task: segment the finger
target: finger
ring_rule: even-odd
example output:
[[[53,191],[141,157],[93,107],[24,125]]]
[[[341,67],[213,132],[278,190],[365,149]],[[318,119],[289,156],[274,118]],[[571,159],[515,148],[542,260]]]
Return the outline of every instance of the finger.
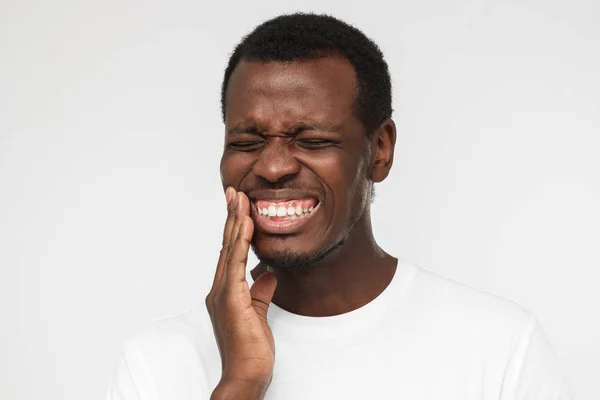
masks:
[[[244,193],[240,191],[241,192],[237,192],[235,215],[233,227],[231,233],[230,239],[230,243],[228,257],[233,249],[233,245],[236,241],[239,234],[240,227],[244,220],[244,216],[249,216],[249,201]],[[227,272],[224,273],[227,274]]]
[[[232,285],[246,280],[246,268],[249,249],[254,227],[252,219],[246,215],[239,219],[242,219],[236,240],[234,243],[227,263],[225,279],[229,288]]]
[[[233,197],[232,204],[232,225],[230,230],[226,239],[224,238],[228,244],[227,249],[226,258],[225,263],[231,253],[231,252],[237,236],[237,232],[242,221],[240,219],[240,192],[236,192],[235,196]]]
[[[213,283],[213,286],[222,280],[224,273],[227,257],[231,243],[231,233],[233,229],[235,218],[235,207],[237,196],[235,189],[229,186],[226,190],[226,199],[228,200],[227,207],[227,216],[224,228],[222,243],[222,247],[221,249]]]
[[[243,209],[243,201],[242,192],[237,192],[232,202],[233,212],[233,224],[230,235],[228,241],[229,244],[227,248],[226,255],[225,263],[224,263],[222,279],[225,283],[227,280],[229,259],[233,250],[235,246],[236,240],[238,236],[239,230],[244,220]]]
[[[224,229],[222,243],[222,247],[227,248],[232,244],[231,237],[231,233],[233,229],[235,223],[237,208],[238,195],[236,190],[231,187],[231,198],[227,206],[227,218]]]
[[[277,278],[272,272],[265,272],[256,279],[250,289],[252,304],[257,314],[263,322],[267,322],[267,314],[269,306],[274,294],[277,284]]]

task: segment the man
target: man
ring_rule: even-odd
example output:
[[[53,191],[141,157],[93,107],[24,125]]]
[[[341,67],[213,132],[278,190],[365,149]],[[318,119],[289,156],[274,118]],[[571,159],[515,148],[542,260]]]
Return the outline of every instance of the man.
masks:
[[[297,14],[277,17],[260,25],[237,46],[226,69],[222,89],[222,107],[226,133],[221,169],[228,211],[215,278],[205,306],[158,322],[127,344],[107,398],[112,399],[289,399],[544,399],[571,399],[548,344],[535,318],[516,304],[466,287],[392,257],[378,246],[371,230],[370,213],[374,183],[384,180],[392,167],[396,129],[391,117],[391,82],[387,66],[378,47],[359,30],[331,17],[311,14]],[[246,259],[251,246],[261,263],[247,272]]]

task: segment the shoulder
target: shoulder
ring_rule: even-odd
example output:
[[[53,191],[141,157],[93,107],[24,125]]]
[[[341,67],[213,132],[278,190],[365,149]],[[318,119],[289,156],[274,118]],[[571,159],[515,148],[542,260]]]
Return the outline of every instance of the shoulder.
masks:
[[[220,362],[218,352],[207,311],[200,306],[181,313],[160,319],[150,324],[126,342],[110,386],[108,399],[207,398],[220,378]]]
[[[524,307],[514,301],[480,290],[433,272],[411,264],[404,264],[414,270],[413,279],[407,289],[405,309],[422,332],[432,332],[431,335],[441,335],[448,341],[465,344],[464,346],[482,349],[502,345],[505,351],[511,351],[522,336],[527,334],[535,320],[534,315]]]
[[[207,311],[201,306],[196,306],[183,312],[161,318],[151,323],[129,339],[125,345],[124,351],[143,357],[146,363],[151,364],[170,359],[185,358],[191,355],[199,355],[212,352],[214,345],[214,336]]]
[[[480,290],[411,264],[405,264],[405,268],[414,270],[412,279],[404,298],[403,315],[408,317],[410,331],[415,333],[414,343],[421,343],[424,352],[436,354],[436,363],[448,362],[448,368],[463,369],[465,373],[479,375],[495,393],[503,393],[501,399],[570,399],[569,385],[553,351],[536,317],[526,308],[512,300]]]

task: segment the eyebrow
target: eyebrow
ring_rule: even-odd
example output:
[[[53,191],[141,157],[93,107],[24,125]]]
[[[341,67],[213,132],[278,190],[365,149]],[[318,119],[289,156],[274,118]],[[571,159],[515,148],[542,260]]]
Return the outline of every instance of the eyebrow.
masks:
[[[250,125],[238,124],[227,130],[228,135],[229,134],[256,134],[256,135],[260,134],[259,131],[258,127],[255,125]]]
[[[341,124],[331,126],[327,126],[313,121],[299,122],[282,132],[289,135],[296,135],[305,130],[317,130],[338,133],[341,129]],[[259,129],[256,124],[248,124],[240,123],[227,130],[227,134],[246,134],[263,135],[264,130]]]

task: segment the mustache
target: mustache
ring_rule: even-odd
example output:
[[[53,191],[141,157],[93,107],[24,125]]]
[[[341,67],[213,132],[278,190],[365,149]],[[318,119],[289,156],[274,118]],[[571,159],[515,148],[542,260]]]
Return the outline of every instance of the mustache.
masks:
[[[316,192],[320,194],[325,194],[322,186],[307,182],[297,181],[277,182],[271,183],[273,182],[263,181],[261,182],[255,182],[252,184],[244,185],[240,187],[240,190],[245,193],[251,192],[272,190],[293,190],[311,192]]]

